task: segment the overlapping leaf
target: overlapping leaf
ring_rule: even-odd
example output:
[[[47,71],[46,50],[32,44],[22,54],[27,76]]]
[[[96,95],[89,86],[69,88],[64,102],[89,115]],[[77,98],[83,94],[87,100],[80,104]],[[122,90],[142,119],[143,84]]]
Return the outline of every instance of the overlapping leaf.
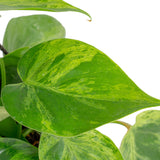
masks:
[[[118,149],[110,139],[99,132],[95,130],[93,130],[74,137],[68,138],[58,137],[51,135],[42,133],[40,142],[39,151],[39,158],[42,160],[76,160],[104,160],[123,160],[121,155]]]
[[[17,83],[21,82],[21,80],[18,75],[17,70],[17,65],[22,55],[30,48],[27,47],[22,48],[18,49],[13,52],[9,54],[4,57],[3,58],[5,66],[6,74],[6,83],[9,84]]]
[[[54,39],[60,38],[64,38],[65,36],[65,30],[61,23],[54,18],[50,16],[46,15],[32,15],[30,16],[24,16],[16,18],[11,19],[8,24],[6,29],[3,41],[3,45],[5,49],[9,52],[12,52],[20,48],[27,47],[31,47],[42,42],[43,42]]]
[[[0,10],[34,10],[49,11],[56,12],[69,11],[73,11],[80,12],[90,17],[90,15],[86,12],[65,2],[62,0],[11,0],[13,1],[7,0],[0,0]]]
[[[7,112],[4,107],[0,107],[0,136],[11,137],[15,138],[19,138],[20,136],[21,130],[21,126],[14,121]]]
[[[146,94],[136,86],[120,68],[112,60],[99,50],[87,44],[76,40],[66,39],[59,39],[40,44],[29,50],[21,59],[18,68],[19,74],[23,82],[19,84],[6,86],[3,91],[2,94],[3,103],[9,114],[22,124],[39,131],[64,136],[73,136],[92,129],[106,123],[122,117],[142,108],[160,105],[160,101]]]
[[[136,124],[130,128],[130,129],[123,139],[120,149],[123,156],[124,160],[159,160],[160,158],[160,111],[152,110],[150,111],[146,111],[138,115],[136,120]]]
[[[21,57],[28,49],[28,48],[45,41],[58,38],[64,38],[65,36],[65,30],[63,26],[55,18],[45,15],[32,15],[30,16],[24,16],[16,18],[11,19],[9,23],[8,24],[4,37],[3,44],[7,51],[12,53],[10,53],[3,58],[5,64],[6,72],[6,76],[7,84],[11,84],[21,82],[21,81],[17,73],[17,66],[18,62]]]
[[[38,153],[37,148],[36,148],[28,143],[25,142],[17,139],[7,138],[0,138],[0,160],[39,160],[38,155]]]

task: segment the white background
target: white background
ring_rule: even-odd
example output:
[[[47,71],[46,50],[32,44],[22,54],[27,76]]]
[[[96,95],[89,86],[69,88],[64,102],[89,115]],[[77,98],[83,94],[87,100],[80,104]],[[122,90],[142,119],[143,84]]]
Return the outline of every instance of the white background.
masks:
[[[160,99],[160,0],[88,0],[66,0],[71,4],[76,6],[88,12],[93,18],[92,22],[88,22],[88,17],[82,14],[74,12],[52,13],[48,12],[32,11],[6,11],[0,12],[1,16],[0,21],[0,42],[2,42],[5,29],[8,22],[11,18],[20,16],[24,15],[39,14],[47,14],[52,16],[58,19],[64,26],[67,32],[66,37],[83,41],[92,45],[101,50],[105,53],[119,65],[126,73],[141,89],[147,93],[152,96]],[[124,127],[117,124],[107,124],[98,128],[98,130],[110,137],[115,143],[119,147],[122,139],[127,130]],[[132,114],[122,119],[122,120],[131,124],[135,124],[135,118],[137,114],[143,111],[143,110]],[[160,106],[155,108],[149,108],[152,109],[160,109]]]

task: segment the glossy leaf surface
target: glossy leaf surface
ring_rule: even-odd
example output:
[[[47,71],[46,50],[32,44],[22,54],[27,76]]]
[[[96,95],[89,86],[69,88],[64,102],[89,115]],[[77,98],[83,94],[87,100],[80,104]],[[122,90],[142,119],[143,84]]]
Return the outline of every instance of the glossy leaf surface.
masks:
[[[146,111],[138,115],[136,121],[135,125],[131,127],[127,134],[125,136],[122,142],[120,149],[122,154],[124,158],[124,160],[159,160],[160,158],[160,111],[152,110],[150,111]]]
[[[28,143],[25,142],[17,139],[7,138],[0,138],[0,160],[39,160],[38,155],[38,153],[37,148],[36,148]]]
[[[92,129],[106,123],[122,117],[142,108],[160,105],[160,101],[147,95],[135,85],[119,67],[119,66],[103,53],[94,47],[80,41],[67,39],[58,39],[49,42],[43,43],[32,48],[23,56],[19,63],[18,70],[23,83],[6,86],[2,92],[3,103],[9,114],[22,124],[39,131],[64,136],[73,136]]]
[[[19,138],[21,133],[21,126],[14,121],[7,112],[4,107],[0,107],[0,136],[11,137],[15,138]]]
[[[57,137],[52,135],[46,134],[43,133],[41,137],[39,149],[39,158],[42,160],[93,160],[123,160],[121,155],[118,149],[110,139],[96,130],[93,130],[74,137],[68,138]]]
[[[89,14],[82,10],[67,3],[62,0],[11,0],[13,1],[7,0],[0,0],[0,10],[32,10],[49,11],[55,12],[72,11],[80,12],[84,14],[85,14],[90,17]]]
[[[65,30],[61,23],[54,18],[50,16],[46,15],[32,15],[30,16],[24,16],[16,18],[11,19],[8,24],[6,30],[3,41],[3,45],[4,47],[9,53],[14,51],[20,48],[27,47],[31,47],[40,43],[43,42],[54,39],[60,38],[64,38],[65,36]]]

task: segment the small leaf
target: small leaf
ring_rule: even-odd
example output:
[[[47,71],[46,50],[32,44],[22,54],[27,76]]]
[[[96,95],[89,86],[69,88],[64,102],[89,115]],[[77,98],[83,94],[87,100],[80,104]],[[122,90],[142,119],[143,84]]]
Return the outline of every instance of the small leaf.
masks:
[[[96,130],[94,130],[82,134],[75,137],[66,138],[62,137],[58,137],[51,135],[43,133],[40,140],[39,153],[39,158],[42,160],[76,160],[123,160],[121,155],[118,149],[110,139]]]
[[[4,107],[0,107],[0,136],[11,137],[15,138],[19,138],[20,137],[21,129],[21,125],[17,124],[16,121],[13,120],[7,112]]]
[[[137,116],[135,125],[133,126],[132,126],[123,139],[120,149],[123,156],[124,160],[159,160],[160,158],[160,111],[153,110],[149,110],[142,113]]]
[[[3,57],[4,62],[6,71],[6,84],[10,84],[17,83],[21,82],[21,80],[18,75],[17,70],[17,65],[22,55],[30,48],[27,47],[22,48],[18,49],[11,53]]]
[[[89,14],[86,12],[65,2],[62,0],[12,0],[12,2],[9,0],[0,0],[0,10],[35,10],[46,11],[57,12],[70,11],[74,11],[82,13],[90,17],[91,18]]]
[[[38,155],[38,153],[37,148],[36,148],[28,143],[25,142],[21,140],[9,138],[0,138],[0,160],[39,160]]]
[[[5,107],[9,114],[22,124],[38,131],[63,136],[71,136],[79,134],[97,127],[104,124],[120,118],[131,113],[143,108],[160,105],[160,101],[146,94],[136,86],[120,68],[112,60],[99,50],[87,44],[76,40],[66,39],[59,39],[47,42],[38,45],[30,49],[22,58],[19,63],[18,70],[20,76],[23,81],[23,83],[5,86],[2,92],[2,100]]]
[[[30,48],[27,47],[22,48],[18,49],[13,52],[9,54],[8,54],[2,58],[5,65],[6,79],[6,84],[10,84],[19,83],[21,82],[21,80],[17,72],[17,65],[19,61],[21,56]],[[2,79],[1,71],[0,73],[0,80],[2,80],[1,77]],[[0,83],[0,85],[0,92],[2,88],[1,85]],[[1,65],[0,68],[1,70]],[[1,92],[0,95],[1,97]]]
[[[4,48],[9,52],[12,52],[20,48],[27,47],[31,47],[40,43],[46,41],[59,38],[64,38],[65,36],[65,30],[61,23],[54,18],[50,16],[46,15],[32,15],[30,16],[24,16],[16,18],[11,19],[9,22],[4,36],[3,43]]]

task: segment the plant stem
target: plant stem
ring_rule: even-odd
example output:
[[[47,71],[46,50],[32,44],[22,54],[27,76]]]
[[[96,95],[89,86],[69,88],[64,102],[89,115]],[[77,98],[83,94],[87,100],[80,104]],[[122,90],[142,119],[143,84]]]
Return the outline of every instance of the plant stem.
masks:
[[[33,132],[33,130],[28,128],[29,129],[26,129],[22,135],[24,136],[22,137],[25,137],[32,132]]]
[[[121,121],[113,121],[112,123],[120,124],[124,126],[129,130],[132,126],[129,124],[125,122]]]
[[[0,59],[1,73],[1,90],[6,84],[6,76],[5,65],[3,59]]]
[[[7,50],[0,44],[0,49],[6,56],[8,54]]]

